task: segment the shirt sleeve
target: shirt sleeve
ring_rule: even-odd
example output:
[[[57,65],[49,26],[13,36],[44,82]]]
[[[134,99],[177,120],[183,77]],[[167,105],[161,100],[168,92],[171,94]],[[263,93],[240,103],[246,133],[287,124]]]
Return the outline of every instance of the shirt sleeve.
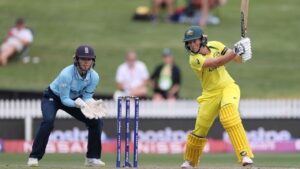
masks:
[[[75,107],[74,99],[73,101],[70,97],[71,84],[72,78],[68,76],[64,75],[60,75],[58,81],[59,79],[59,94],[61,101],[63,104],[64,105],[70,107]]]
[[[218,49],[218,51],[221,55],[225,55],[225,53],[226,53],[228,49],[223,43],[216,41],[212,41],[212,45],[216,48]]]
[[[92,98],[98,84],[100,80],[99,75],[97,73],[92,73],[91,82],[91,83],[87,85],[87,86],[83,92],[83,97],[82,97],[84,101],[86,101]]]
[[[199,71],[201,71],[204,63],[206,59],[201,55],[199,54],[191,56],[190,57],[190,65],[192,69]]]

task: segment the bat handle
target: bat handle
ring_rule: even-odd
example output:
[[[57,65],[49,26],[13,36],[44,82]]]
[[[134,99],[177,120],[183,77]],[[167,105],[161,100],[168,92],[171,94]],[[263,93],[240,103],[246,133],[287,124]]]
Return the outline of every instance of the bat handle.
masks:
[[[242,39],[246,37],[246,32],[245,25],[244,14],[245,13],[241,12],[241,37]]]

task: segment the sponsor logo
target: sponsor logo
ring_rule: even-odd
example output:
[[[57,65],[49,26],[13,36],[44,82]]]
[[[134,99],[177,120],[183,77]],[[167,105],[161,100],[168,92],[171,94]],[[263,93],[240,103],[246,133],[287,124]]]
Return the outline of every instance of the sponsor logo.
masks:
[[[64,130],[66,131],[60,130],[56,130],[52,132],[49,138],[49,141],[87,141],[88,139],[88,130],[81,130],[77,127],[75,127],[71,130]],[[105,141],[106,139],[107,141],[107,136],[104,131],[103,133],[102,131],[101,139]]]
[[[65,88],[67,86],[66,83],[61,83],[60,86],[61,88]]]
[[[186,35],[190,36],[193,35],[193,31],[192,30],[188,30],[186,33]]]
[[[87,55],[89,52],[89,51],[88,47],[85,47],[84,50]]]
[[[164,141],[181,142],[185,142],[187,134],[189,133],[189,131],[177,130],[173,130],[169,127],[167,127],[163,130],[162,130],[154,131],[155,130],[139,131],[138,133],[140,142],[141,141]],[[134,136],[133,131],[131,134],[131,137],[133,140]]]
[[[289,131],[285,130],[275,131],[277,130],[266,130],[262,127],[260,127],[256,130],[252,130],[247,132],[247,136],[249,141],[288,141],[292,139],[291,133]],[[223,132],[223,140],[227,142],[231,142],[230,141],[228,134],[225,132]]]

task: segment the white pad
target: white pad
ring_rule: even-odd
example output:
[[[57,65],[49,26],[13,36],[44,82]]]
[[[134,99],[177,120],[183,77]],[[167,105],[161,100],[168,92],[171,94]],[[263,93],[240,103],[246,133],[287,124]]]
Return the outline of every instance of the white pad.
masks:
[[[87,101],[88,106],[91,108],[94,115],[96,119],[99,119],[105,117],[107,115],[107,111],[106,107],[104,103],[101,99],[97,100],[91,99]]]
[[[96,117],[93,112],[93,111],[90,106],[85,103],[81,98],[77,98],[75,101],[75,103],[76,107],[80,108],[82,113],[85,114],[83,115],[89,119],[93,119],[96,118]]]
[[[76,107],[79,108],[86,106],[86,104],[81,98],[77,98],[74,102]]]

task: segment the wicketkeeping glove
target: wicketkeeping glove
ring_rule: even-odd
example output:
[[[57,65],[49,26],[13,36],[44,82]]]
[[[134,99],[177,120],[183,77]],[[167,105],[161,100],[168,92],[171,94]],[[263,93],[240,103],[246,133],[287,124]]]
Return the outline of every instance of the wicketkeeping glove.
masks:
[[[86,105],[88,104],[84,102],[81,98],[77,98],[75,101],[75,103],[76,107],[80,108],[82,113],[85,114],[83,115],[89,119],[93,119],[96,118],[93,112],[93,111],[89,105]]]
[[[251,43],[250,39],[247,37],[248,38],[243,38],[234,45],[234,53],[237,55],[241,56],[242,60],[243,64],[244,63],[252,58],[252,54]]]
[[[96,119],[100,119],[106,116],[107,115],[107,111],[106,107],[104,103],[101,99],[97,100],[91,99],[87,101],[87,105],[91,108],[94,115]]]

